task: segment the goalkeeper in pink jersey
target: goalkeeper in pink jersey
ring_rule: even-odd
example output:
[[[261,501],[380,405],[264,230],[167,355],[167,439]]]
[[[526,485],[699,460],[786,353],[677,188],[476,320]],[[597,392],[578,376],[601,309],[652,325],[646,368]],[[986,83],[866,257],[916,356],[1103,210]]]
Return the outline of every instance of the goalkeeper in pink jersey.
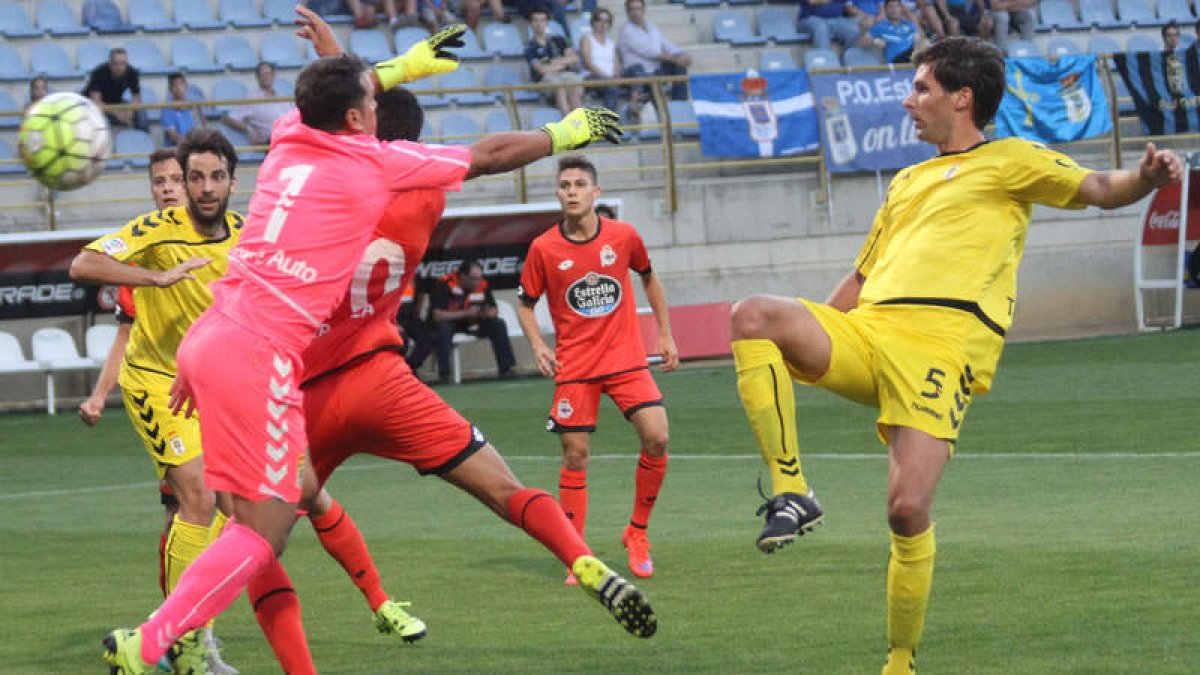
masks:
[[[419,189],[457,190],[470,177],[512,170],[541,158],[605,139],[615,142],[620,132],[614,112],[583,108],[537,131],[494,134],[468,147],[439,147],[404,141],[381,142],[375,139],[375,91],[457,68],[458,61],[446,48],[460,46],[465,27],[456,25],[426,39],[398,58],[371,67],[355,56],[324,58],[307,66],[296,80],[296,109],[276,123],[239,245],[230,252],[229,272],[212,286],[214,303],[194,324],[177,352],[178,370],[172,401],[175,411],[202,410],[201,433],[206,440],[205,481],[222,496],[223,509],[235,516],[223,532],[187,570],[172,594],[140,627],[113,631],[104,641],[106,661],[116,673],[147,673],[180,634],[202,625],[225,609],[255,574],[283,552],[297,506],[308,507],[317,487],[304,453],[307,441],[299,379],[305,369],[301,354],[341,299],[385,209],[399,191]],[[615,575],[594,559],[596,575],[595,592],[611,592]],[[327,30],[302,9],[304,31]],[[230,345],[237,344],[239,360],[230,360]]]

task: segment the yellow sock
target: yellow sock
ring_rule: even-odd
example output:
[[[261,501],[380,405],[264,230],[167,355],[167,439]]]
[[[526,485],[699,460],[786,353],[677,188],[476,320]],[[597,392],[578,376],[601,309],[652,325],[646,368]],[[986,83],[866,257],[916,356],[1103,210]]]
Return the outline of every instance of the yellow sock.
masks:
[[[921,638],[932,580],[936,548],[934,530],[932,524],[925,532],[911,537],[891,533],[891,544],[886,583],[887,601],[887,627],[890,652],[888,663],[883,670],[884,674],[912,672],[911,663],[913,654]],[[895,670],[889,670],[894,664]]]
[[[176,514],[166,545],[166,566],[167,590],[169,594],[175,587],[184,571],[200,554],[207,546],[209,542],[209,527],[183,522]]]
[[[773,495],[788,491],[807,495],[809,488],[801,470],[795,412],[795,398],[791,377],[780,351],[772,341],[763,339],[734,340],[732,344],[738,381],[738,391],[752,430],[771,475]]]

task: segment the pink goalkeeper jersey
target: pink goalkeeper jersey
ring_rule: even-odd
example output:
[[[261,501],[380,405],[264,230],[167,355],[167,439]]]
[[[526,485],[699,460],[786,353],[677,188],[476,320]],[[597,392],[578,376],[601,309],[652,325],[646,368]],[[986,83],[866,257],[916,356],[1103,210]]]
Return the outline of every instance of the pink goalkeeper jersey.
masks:
[[[470,152],[465,146],[431,146],[404,141],[382,142],[368,135],[332,135],[301,124],[298,111],[292,111],[275,124],[268,156],[261,167],[239,244],[230,251],[228,273],[212,286],[215,309],[251,331],[298,353],[311,341],[320,326],[342,298],[376,226],[397,191],[417,189],[459,190],[470,165]]]

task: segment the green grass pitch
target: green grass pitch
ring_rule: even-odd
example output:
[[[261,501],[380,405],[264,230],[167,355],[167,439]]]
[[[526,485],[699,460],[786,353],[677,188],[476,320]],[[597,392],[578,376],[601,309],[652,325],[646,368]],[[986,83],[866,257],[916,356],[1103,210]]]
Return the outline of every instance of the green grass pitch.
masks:
[[[436,478],[421,479],[407,467],[361,457],[344,466],[328,485],[364,531],[389,591],[429,623],[429,635],[414,646],[374,633],[365,603],[337,565],[323,553],[306,521],[298,523],[284,562],[299,590],[315,661],[323,673],[877,673],[884,653],[883,574],[888,549],[884,515],[885,453],[874,437],[872,412],[818,391],[799,391],[799,416],[806,471],[827,510],[827,525],[772,557],[752,546],[762,522],[754,516],[760,462],[737,400],[731,366],[693,369],[658,377],[670,407],[673,460],[650,527],[657,576],[641,584],[655,603],[661,628],[651,641],[631,638],[580,590],[562,587],[563,571],[554,558],[518,531]],[[975,401],[935,504],[939,553],[920,664],[922,674],[1200,673],[1200,492],[1200,331],[1170,334],[1012,346],[1003,360],[994,392]],[[161,521],[151,469],[121,410],[114,409],[90,431],[69,414],[0,416],[0,673],[101,673],[100,638],[112,627],[135,624],[158,603],[155,550]],[[546,380],[442,388],[441,392],[486,431],[526,484],[555,491],[559,456],[555,439],[542,430],[552,388]],[[627,573],[619,536],[631,505],[636,442],[632,431],[607,402],[594,440],[588,539],[600,557]],[[243,598],[216,623],[228,660],[248,675],[278,671]]]

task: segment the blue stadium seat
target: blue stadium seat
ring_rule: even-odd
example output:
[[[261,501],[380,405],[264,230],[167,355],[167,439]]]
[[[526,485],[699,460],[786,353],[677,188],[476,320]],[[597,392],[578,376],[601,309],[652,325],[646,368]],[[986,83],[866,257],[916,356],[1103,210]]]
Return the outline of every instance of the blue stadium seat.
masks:
[[[429,32],[421,28],[413,27],[405,27],[397,30],[394,35],[396,54],[404,54],[408,49],[429,36]]]
[[[1080,46],[1074,39],[1064,36],[1058,36],[1049,40],[1046,44],[1045,52],[1047,57],[1052,59],[1056,59],[1063,56],[1080,54],[1084,53]]]
[[[760,71],[796,69],[798,67],[791,55],[789,51],[776,49],[767,49],[760,52]]]
[[[10,93],[0,90],[0,113],[19,112],[22,110],[22,106]],[[15,128],[19,126],[20,120],[20,115],[13,115],[11,116],[0,116],[0,128]]]
[[[1082,23],[1088,26],[1092,26],[1103,30],[1129,27],[1129,23],[1117,19],[1114,13],[1114,8],[1110,0],[1080,0],[1080,15]]]
[[[1036,43],[1030,41],[1018,40],[1009,40],[1007,47],[1007,55],[1011,58],[1043,57],[1043,53]]]
[[[684,0],[684,5],[691,8],[702,7],[715,7],[720,5],[720,0]]]
[[[140,94],[142,99],[142,103],[149,104],[162,103],[161,97],[153,89],[142,84]],[[161,121],[162,109],[158,108],[154,108],[145,110],[147,119],[153,123],[157,123]],[[131,97],[127,93],[124,100],[129,101]]]
[[[124,46],[127,51],[130,64],[137,68],[144,75],[165,74],[175,70],[165,59],[161,51],[154,42],[143,39],[134,39],[126,42]]]
[[[239,161],[247,163],[254,163],[261,162],[265,157],[265,152],[258,150],[247,150],[246,148],[252,145],[248,136],[243,132],[223,124],[217,127],[234,146],[238,153]]]
[[[0,4],[0,33],[10,38],[36,37],[42,35],[43,31],[36,28],[30,20],[29,16],[24,7],[8,0],[2,0]]]
[[[111,34],[132,33],[136,31],[136,27],[124,20],[121,10],[112,0],[86,0],[82,9],[82,24],[101,34]]]
[[[1163,47],[1160,39],[1151,35],[1139,34],[1134,34],[1129,36],[1126,45],[1125,52],[1152,52],[1161,51]]]
[[[484,51],[489,54],[504,57],[523,57],[525,46],[516,27],[512,24],[498,23],[489,23],[482,28]]]
[[[214,100],[226,100],[245,99],[249,97],[248,87],[238,79],[226,77],[218,80],[213,85],[210,98]],[[213,119],[221,117],[231,109],[233,105],[216,105],[205,108],[206,116]]]
[[[733,6],[742,5],[755,5],[762,4],[763,0],[727,0],[729,5]]]
[[[405,86],[416,95],[421,106],[427,108],[445,107],[450,105],[449,98],[441,94],[425,93],[431,90],[440,88],[440,77],[431,77],[409,83]]]
[[[562,120],[562,115],[556,108],[544,107],[535,107],[526,113],[527,129],[537,129],[547,124]]]
[[[816,48],[809,48],[804,55],[804,66],[806,70],[836,68],[842,65],[838,56],[834,51],[828,49]]]
[[[175,67],[186,72],[195,73],[210,73],[224,71],[223,67],[214,63],[212,55],[205,43],[194,37],[184,35],[175,37],[171,44],[171,61]]]
[[[768,7],[759,11],[757,21],[759,34],[768,40],[778,44],[786,44],[802,42],[810,38],[807,34],[797,31],[795,24],[796,11],[791,12],[778,8]]]
[[[1193,14],[1188,0],[1158,0],[1157,5],[1157,17],[1164,23],[1174,20],[1181,25],[1188,25],[1194,22],[1197,17]]]
[[[469,88],[481,86],[475,72],[467,67],[461,67],[455,71],[442,75],[440,84],[441,88]],[[450,102],[460,105],[489,105],[496,102],[496,95],[476,92],[450,93],[446,95]]]
[[[1088,41],[1087,50],[1088,54],[1113,54],[1123,51],[1119,43],[1114,37],[1102,33],[1091,36]]]
[[[511,131],[513,130],[511,120],[507,111],[503,110],[497,110],[489,113],[486,118],[485,123],[485,133],[490,134]]]
[[[849,47],[842,53],[842,59],[845,66],[852,67],[865,67],[883,65],[883,60],[882,55],[876,50],[857,47]]]
[[[0,137],[0,160],[15,160],[19,158],[12,145],[4,138]],[[15,163],[0,164],[0,174],[20,174],[25,172],[23,165],[19,162]]]
[[[713,16],[712,25],[714,39],[719,42],[727,42],[736,46],[758,46],[766,43],[766,38],[755,34],[748,21],[742,13],[734,11],[719,11]]]
[[[130,154],[129,158],[116,158],[109,160],[106,166],[109,169],[119,169],[126,165],[135,168],[146,168],[149,164],[148,155],[156,149],[156,145],[153,139],[147,132],[137,129],[122,129],[115,132],[113,147],[113,155]]]
[[[242,35],[234,33],[219,36],[214,44],[214,52],[218,64],[237,71],[254,71],[260,58],[254,49]]]
[[[388,44],[386,36],[380,31],[373,29],[357,29],[351,32],[349,42],[349,50],[371,63],[375,63],[388,60],[396,56]]]
[[[442,143],[452,145],[468,145],[477,140],[481,132],[479,125],[471,116],[449,114],[444,117],[441,122]]]
[[[88,35],[91,31],[82,25],[71,7],[61,0],[41,0],[36,9],[35,18],[37,26],[55,36],[73,36]]]
[[[478,37],[474,31],[468,30],[463,34],[464,47],[456,49],[456,52],[462,60],[487,60],[491,58],[491,55],[483,49]]]
[[[260,60],[272,63],[278,68],[301,68],[309,62],[305,59],[298,40],[288,33],[278,32],[264,35],[260,44]]]
[[[1117,0],[1117,9],[1120,19],[1137,27],[1152,27],[1162,25],[1167,21],[1161,21],[1155,16],[1154,11],[1146,0]]]
[[[264,0],[263,5],[263,14],[264,18],[277,24],[284,27],[291,27],[298,16],[293,8],[298,4],[295,0]],[[330,17],[325,17],[328,22]]]
[[[1067,0],[1041,0],[1039,5],[1040,17],[1040,23],[1038,29],[1043,31],[1054,30],[1080,30],[1087,27],[1079,19],[1073,4]]]
[[[590,23],[589,18],[581,14],[581,15],[569,21],[571,35],[575,37],[575,42],[578,43],[579,41],[586,32],[590,32]]]
[[[699,136],[699,129],[697,125],[697,119],[691,101],[669,100],[668,105],[676,138],[694,138]]]
[[[1113,95],[1117,100],[1117,108],[1119,114],[1127,114],[1136,112],[1136,106],[1132,100],[1132,96],[1125,82],[1124,78],[1115,74],[1112,78],[1113,88]]]
[[[484,74],[483,81],[484,86],[512,86],[526,83],[520,74],[513,66],[501,64],[491,66]],[[530,103],[540,100],[540,94],[530,90],[513,90],[513,97],[519,103]]]
[[[207,1],[200,2],[183,0],[176,0],[174,4],[174,17],[176,21],[184,25],[191,30],[216,30],[225,28],[225,23],[216,19],[213,15],[211,7]]]
[[[129,22],[146,32],[175,32],[180,30],[182,26],[170,18],[160,0],[129,0]]]
[[[31,75],[25,66],[20,54],[11,45],[0,43],[0,81],[25,81],[31,78]]]
[[[59,42],[34,42],[30,48],[30,70],[35,73],[40,73],[51,79],[73,79],[79,77],[80,73],[73,65],[69,56]]]
[[[271,26],[273,21],[259,14],[256,7],[256,3],[245,0],[219,0],[218,19],[237,28],[259,28]]]
[[[276,93],[280,96],[293,97],[295,92],[294,85],[290,80],[283,78],[276,77],[274,85]]]

